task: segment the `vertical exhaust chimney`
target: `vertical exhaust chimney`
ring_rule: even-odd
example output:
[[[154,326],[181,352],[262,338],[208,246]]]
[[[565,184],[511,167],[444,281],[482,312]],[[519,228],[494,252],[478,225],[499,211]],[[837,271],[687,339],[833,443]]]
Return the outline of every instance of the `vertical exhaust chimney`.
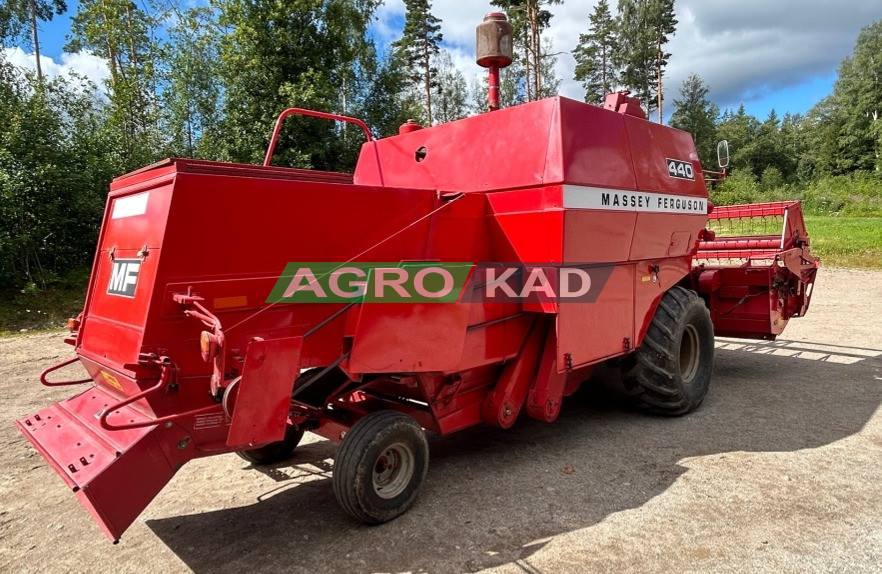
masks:
[[[500,109],[499,96],[499,70],[510,65],[513,60],[513,49],[512,45],[513,27],[503,12],[493,12],[485,15],[483,22],[476,27],[476,64],[489,69],[488,94],[489,111],[494,111]]]

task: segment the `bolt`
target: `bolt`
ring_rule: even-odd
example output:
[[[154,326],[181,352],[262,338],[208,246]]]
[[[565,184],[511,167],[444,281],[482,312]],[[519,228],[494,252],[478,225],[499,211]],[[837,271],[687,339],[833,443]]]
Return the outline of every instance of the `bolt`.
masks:
[[[510,405],[506,404],[503,411],[504,415],[504,418],[508,418],[512,415],[512,410]]]
[[[177,449],[180,450],[184,450],[187,446],[189,442],[189,438],[185,438],[180,440],[177,444]]]
[[[164,423],[164,427],[167,429],[169,429],[173,426],[172,425],[171,421],[168,421]]]

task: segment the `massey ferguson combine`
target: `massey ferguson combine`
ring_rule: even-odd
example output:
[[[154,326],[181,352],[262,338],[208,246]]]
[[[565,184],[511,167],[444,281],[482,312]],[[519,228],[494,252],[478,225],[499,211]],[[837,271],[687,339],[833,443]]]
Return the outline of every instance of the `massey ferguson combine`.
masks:
[[[511,25],[494,12],[478,28],[478,63],[490,69],[490,113],[424,129],[410,121],[396,136],[377,140],[358,119],[291,108],[279,117],[263,167],[173,158],[118,178],[112,183],[83,313],[70,323],[75,357],[42,373],[43,385],[85,384],[87,390],[18,421],[17,425],[82,502],[106,534],[115,542],[187,460],[234,451],[255,465],[279,462],[290,456],[306,430],[340,443],[331,480],[338,502],[352,517],[370,524],[389,521],[412,507],[429,465],[425,431],[446,435],[479,424],[508,428],[522,415],[550,423],[557,419],[562,403],[601,362],[621,365],[625,387],[639,407],[660,415],[682,415],[697,408],[706,395],[712,371],[715,335],[774,340],[789,320],[806,313],[817,268],[798,202],[713,208],[691,135],[647,120],[638,102],[625,93],[611,94],[602,108],[559,97],[499,110],[498,70],[511,62]],[[271,167],[272,152],[285,116],[305,114],[358,125],[366,136],[354,175]],[[87,380],[64,381],[56,371],[78,361],[89,373]],[[774,234],[746,235],[738,232],[745,220],[775,224]]]

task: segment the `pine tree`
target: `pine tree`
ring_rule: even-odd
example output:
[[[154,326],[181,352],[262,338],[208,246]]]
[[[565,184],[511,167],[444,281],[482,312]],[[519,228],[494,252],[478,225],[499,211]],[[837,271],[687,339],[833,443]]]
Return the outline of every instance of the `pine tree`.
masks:
[[[405,24],[402,38],[393,44],[400,52],[412,70],[410,78],[415,86],[421,86],[424,92],[427,123],[431,125],[433,121],[432,104],[432,91],[437,85],[437,70],[431,62],[438,55],[443,37],[440,31],[440,20],[431,14],[431,2],[427,0],[404,0],[406,9]]]
[[[671,54],[663,50],[670,37],[675,34],[677,22],[674,11],[674,0],[650,0],[649,24],[654,44],[655,64],[653,68],[653,73],[656,86],[656,93],[659,124],[663,122],[663,81],[664,71]]]
[[[716,120],[719,113],[719,107],[707,99],[710,89],[699,76],[692,74],[683,82],[680,92],[680,99],[674,99],[675,110],[670,121],[671,126],[688,132],[692,134],[702,165],[707,169],[716,165]]]
[[[542,41],[541,56],[538,62],[538,78],[540,78],[540,83],[535,87],[536,91],[536,99],[552,97],[558,94],[561,81],[557,76],[555,69],[557,62],[557,56],[552,53],[552,43],[550,38],[544,38]]]
[[[616,69],[613,63],[613,52],[617,46],[616,31],[616,23],[610,12],[608,0],[600,0],[589,17],[590,25],[588,34],[580,34],[579,43],[573,52],[576,63],[574,79],[581,81],[585,91],[585,101],[591,103],[602,104],[605,97],[611,90],[612,85],[616,77]]]
[[[545,88],[547,84],[545,77],[548,66],[543,64],[547,54],[546,46],[542,43],[541,32],[548,27],[552,16],[551,12],[541,7],[543,5],[557,5],[562,4],[563,0],[526,0],[526,20],[530,34],[529,53],[532,61],[533,79],[533,92],[537,99],[547,96]]]
[[[552,95],[556,90],[560,80],[554,77],[547,77],[549,73],[553,73],[553,61],[551,66],[547,61],[555,57],[548,52],[549,44],[542,39],[542,32],[548,28],[553,14],[542,6],[563,4],[563,0],[494,0],[490,3],[505,11],[514,28],[513,36],[515,56],[521,63],[521,68],[525,83],[524,85],[526,101],[531,101]]]
[[[40,58],[40,49],[38,29],[38,21],[51,21],[55,15],[60,15],[67,11],[65,0],[5,0],[0,7],[0,38],[17,37],[25,35],[25,29],[30,33],[29,41],[34,49],[36,58],[36,70],[38,82],[42,82],[43,76]]]
[[[675,32],[677,22],[674,16],[674,0],[619,0],[619,40],[621,49],[616,54],[616,64],[621,70],[621,83],[630,88],[644,103],[649,111],[658,110],[659,122],[662,122],[663,76],[670,54],[663,50],[670,36]]]

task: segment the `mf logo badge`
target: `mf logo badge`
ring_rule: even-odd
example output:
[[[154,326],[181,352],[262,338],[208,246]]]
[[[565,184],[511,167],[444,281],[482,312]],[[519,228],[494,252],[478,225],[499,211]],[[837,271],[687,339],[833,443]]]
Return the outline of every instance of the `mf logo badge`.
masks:
[[[141,265],[141,259],[118,259],[113,261],[113,266],[110,281],[108,285],[107,292],[109,294],[133,298],[135,293],[136,286]]]
[[[668,172],[670,177],[694,181],[695,178],[694,169],[691,163],[685,161],[666,158]]]

